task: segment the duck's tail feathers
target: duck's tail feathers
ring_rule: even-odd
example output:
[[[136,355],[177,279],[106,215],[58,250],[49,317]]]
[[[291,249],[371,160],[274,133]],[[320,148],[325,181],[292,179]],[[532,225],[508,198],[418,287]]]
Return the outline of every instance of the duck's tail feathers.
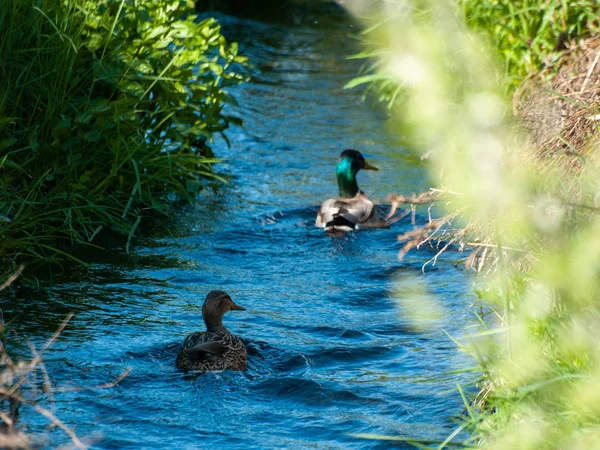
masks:
[[[332,220],[326,223],[325,228],[326,231],[341,231],[346,232],[355,230],[356,224],[350,221],[343,216],[339,214],[335,214]]]

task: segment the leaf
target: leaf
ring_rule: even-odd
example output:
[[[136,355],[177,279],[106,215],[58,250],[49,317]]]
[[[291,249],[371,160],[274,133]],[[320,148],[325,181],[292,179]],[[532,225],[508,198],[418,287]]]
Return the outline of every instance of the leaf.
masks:
[[[101,48],[104,41],[104,35],[101,33],[91,33],[88,38],[85,45],[90,51],[94,52],[100,49]]]
[[[219,76],[223,74],[223,68],[220,64],[212,62],[211,62],[207,64],[209,65],[208,66],[212,72]]]
[[[143,39],[148,41],[153,40],[160,36],[167,39],[169,38],[169,29],[165,26],[156,26],[158,27],[151,28],[150,32],[146,34],[142,34]]]
[[[7,159],[7,160],[4,161],[3,166],[7,167],[8,168],[13,168],[18,170],[19,172],[27,174],[25,173],[27,173],[23,167],[15,162]]]
[[[129,253],[129,251],[131,240],[134,234],[142,219],[142,216],[138,216],[131,229],[129,232],[125,250],[126,253]]]
[[[193,37],[195,34],[195,27],[193,23],[185,22],[175,22],[172,26],[174,36],[180,39],[187,39]]]
[[[18,141],[16,138],[8,138],[1,141],[0,142],[0,151],[3,151],[7,149],[13,145]]]
[[[344,85],[344,89],[351,89],[362,84],[370,83],[376,81],[385,81],[389,80],[391,76],[387,74],[383,73],[378,73],[357,77],[353,79]]]
[[[239,126],[243,126],[243,119],[237,117],[231,116],[225,116],[225,117],[229,124],[231,124]]]
[[[121,91],[129,94],[137,98],[141,97],[144,93],[144,89],[140,82],[132,81],[123,81],[119,86]]]
[[[0,118],[0,129],[4,128],[12,123],[16,122],[17,119],[14,117],[2,117],[4,118]]]
[[[199,191],[203,189],[203,184],[197,180],[186,180],[186,184],[185,182],[187,192],[193,195],[197,194]]]
[[[234,60],[238,53],[238,43],[236,42],[232,42],[229,47],[229,51],[228,54],[231,60]]]

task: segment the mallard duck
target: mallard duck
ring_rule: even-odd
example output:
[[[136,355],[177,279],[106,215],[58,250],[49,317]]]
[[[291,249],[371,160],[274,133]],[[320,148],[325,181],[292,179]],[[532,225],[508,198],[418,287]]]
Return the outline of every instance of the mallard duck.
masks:
[[[202,308],[202,316],[207,328],[207,332],[196,332],[187,336],[176,358],[177,369],[200,372],[208,372],[223,371],[227,369],[238,370],[246,370],[247,364],[247,355],[246,348],[241,339],[233,334],[223,326],[222,319],[224,314],[233,310],[245,310],[245,308],[235,303],[225,291],[217,290],[208,293]]]
[[[377,167],[368,163],[359,151],[351,149],[346,149],[340,155],[336,169],[337,180],[339,189],[339,197],[326,200],[321,206],[316,219],[315,225],[329,231],[349,231],[367,228],[375,228],[389,225],[388,221],[380,217],[372,201],[358,187],[356,176],[359,170],[379,170]]]

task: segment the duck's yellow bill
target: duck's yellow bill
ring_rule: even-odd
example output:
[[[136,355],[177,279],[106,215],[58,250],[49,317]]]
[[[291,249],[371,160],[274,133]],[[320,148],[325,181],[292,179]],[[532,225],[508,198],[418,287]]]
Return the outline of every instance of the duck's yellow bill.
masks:
[[[371,170],[378,171],[379,169],[379,168],[373,165],[372,165],[366,161],[365,160],[363,169],[366,170]]]

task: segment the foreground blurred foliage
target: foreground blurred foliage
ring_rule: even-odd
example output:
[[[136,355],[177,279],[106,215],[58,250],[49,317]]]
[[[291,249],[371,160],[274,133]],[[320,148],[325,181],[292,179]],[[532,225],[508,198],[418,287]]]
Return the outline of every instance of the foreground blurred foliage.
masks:
[[[477,34],[472,35],[488,52],[491,48],[495,60],[502,69],[495,75],[510,93],[526,79],[538,74],[545,68],[547,75],[551,75],[562,52],[576,41],[595,35],[600,29],[600,2],[593,0],[580,1],[576,0],[531,0],[516,2],[508,0],[459,0],[452,14]],[[374,61],[365,64],[363,76],[351,81],[349,87],[361,84],[368,84],[368,88],[376,91],[382,101],[387,102],[390,107],[402,99],[402,89],[397,86],[397,79],[391,79],[379,70],[382,66],[382,57],[388,54],[388,39],[376,32],[387,25],[388,18],[378,22],[372,22],[363,34],[364,50],[354,58],[377,57]],[[430,2],[413,2],[415,20],[426,19]],[[360,3],[361,14],[365,12],[369,15],[378,1],[353,1],[353,5]],[[391,1],[390,9],[399,4]]]
[[[430,220],[428,225],[402,237],[408,241],[402,252],[437,241],[442,252],[449,242],[466,252],[465,267],[479,273],[474,286],[485,307],[476,311],[482,326],[456,341],[478,361],[480,394],[472,401],[465,398],[466,413],[458,418],[456,432],[439,442],[441,448],[450,442],[501,449],[600,448],[600,250],[600,168],[596,136],[586,140],[589,150],[579,153],[569,138],[578,136],[578,127],[569,136],[556,127],[552,138],[565,144],[549,151],[531,144],[518,118],[514,116],[501,73],[495,66],[496,55],[478,33],[465,26],[468,22],[484,29],[496,49],[514,41],[508,34],[515,19],[532,33],[522,35],[528,45],[518,44],[519,52],[530,55],[525,71],[505,54],[507,76],[522,76],[539,66],[561,26],[577,36],[592,32],[588,13],[596,2],[529,2],[510,18],[502,14],[502,7],[513,8],[504,2],[403,1],[381,2],[355,0],[346,3],[358,17],[372,17],[364,36],[373,71],[353,83],[371,82],[385,94],[379,97],[393,104],[393,131],[402,132],[409,144],[429,156],[430,179],[440,188],[425,196],[398,197],[397,202],[412,203],[435,201],[446,209],[446,216]],[[598,90],[597,58],[564,83],[579,83],[577,92]],[[587,133],[599,127],[596,102],[579,111]],[[534,32],[540,39],[530,42]],[[578,164],[564,163],[575,158]]]
[[[225,88],[245,81],[246,58],[238,55],[237,43],[227,44],[215,19],[199,21],[193,13],[193,3],[177,0],[42,0],[6,0],[0,9],[0,171],[0,251],[4,273],[20,261],[59,262],[67,258],[74,243],[94,246],[94,238],[105,227],[125,235],[128,249],[132,236],[144,215],[167,212],[169,192],[190,199],[210,181],[220,179],[210,168],[216,160],[208,144],[214,133],[223,133],[230,124],[240,120],[222,114],[224,104],[232,100]]]

